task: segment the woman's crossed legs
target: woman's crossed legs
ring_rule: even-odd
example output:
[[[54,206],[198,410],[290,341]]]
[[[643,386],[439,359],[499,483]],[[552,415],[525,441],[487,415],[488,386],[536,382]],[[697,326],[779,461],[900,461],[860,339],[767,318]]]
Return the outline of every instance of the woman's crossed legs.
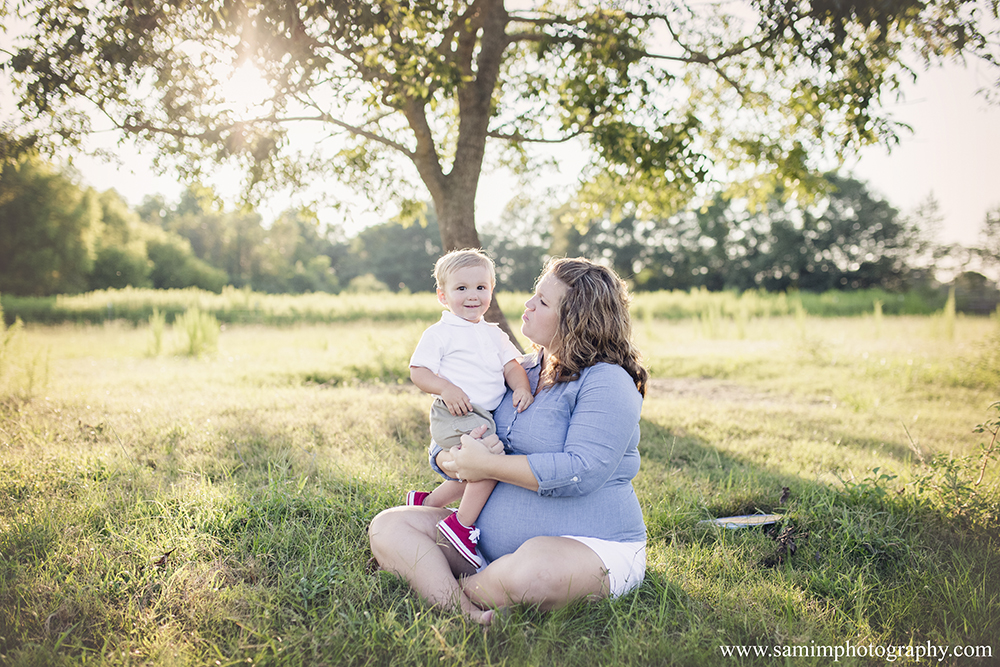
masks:
[[[472,620],[487,624],[492,620],[492,608],[522,603],[536,605],[545,610],[559,608],[578,599],[607,596],[611,586],[603,562],[594,551],[577,540],[561,537],[539,537],[529,540],[514,552],[496,560],[480,572],[463,576],[461,558],[451,559],[438,543],[437,522],[448,514],[449,510],[425,507],[395,507],[382,512],[371,522],[369,533],[373,554],[383,569],[403,577],[426,602],[448,608],[456,606]]]

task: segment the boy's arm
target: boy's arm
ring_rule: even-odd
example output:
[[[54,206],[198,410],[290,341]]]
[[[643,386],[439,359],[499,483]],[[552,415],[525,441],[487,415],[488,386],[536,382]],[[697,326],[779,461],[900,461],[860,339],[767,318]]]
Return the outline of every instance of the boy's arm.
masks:
[[[533,396],[530,387],[530,382],[524,369],[521,365],[518,360],[511,360],[505,364],[503,371],[505,380],[507,384],[513,391],[513,403],[519,412],[528,407],[533,401]]]
[[[454,384],[425,367],[419,366],[410,366],[410,373],[411,381],[420,389],[426,393],[433,394],[441,397],[452,415],[458,416],[466,414],[472,410],[472,404],[465,392]]]

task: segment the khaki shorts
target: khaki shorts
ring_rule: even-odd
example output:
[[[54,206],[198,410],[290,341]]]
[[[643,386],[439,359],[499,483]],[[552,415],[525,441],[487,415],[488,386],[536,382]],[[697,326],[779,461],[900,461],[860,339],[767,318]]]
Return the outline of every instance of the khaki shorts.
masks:
[[[485,435],[491,435],[496,433],[496,427],[491,412],[473,403],[473,410],[465,415],[453,416],[442,399],[436,398],[430,410],[430,430],[431,436],[435,443],[446,451],[460,444],[461,436],[484,424],[488,424],[488,429]]]

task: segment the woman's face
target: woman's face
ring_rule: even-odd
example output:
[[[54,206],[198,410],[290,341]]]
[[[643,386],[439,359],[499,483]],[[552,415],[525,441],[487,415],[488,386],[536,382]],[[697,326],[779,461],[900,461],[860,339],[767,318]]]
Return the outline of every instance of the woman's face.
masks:
[[[522,317],[521,332],[534,343],[543,347],[548,347],[557,333],[559,320],[559,306],[568,288],[564,283],[552,274],[548,273],[539,281],[535,293],[525,304],[525,311]]]

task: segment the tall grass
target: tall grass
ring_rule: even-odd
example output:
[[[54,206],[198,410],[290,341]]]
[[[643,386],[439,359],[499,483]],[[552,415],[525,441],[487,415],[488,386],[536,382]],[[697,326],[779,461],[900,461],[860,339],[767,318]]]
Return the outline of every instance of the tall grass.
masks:
[[[948,659],[940,665],[994,665],[1000,648],[1000,580],[996,518],[985,511],[958,521],[953,500],[931,490],[948,470],[927,468],[917,457],[949,456],[961,480],[978,476],[985,433],[1000,384],[951,382],[952,369],[982,359],[1000,329],[986,318],[956,318],[954,340],[943,346],[931,318],[884,316],[877,338],[869,320],[788,315],[718,322],[713,332],[696,319],[642,319],[637,342],[655,372],[643,409],[640,474],[634,482],[650,534],[647,578],[639,590],[619,600],[583,603],[552,613],[519,606],[486,633],[450,611],[427,608],[396,578],[372,568],[365,529],[375,513],[399,503],[406,490],[434,485],[426,460],[428,398],[405,380],[406,361],[426,322],[414,319],[389,327],[366,321],[300,327],[228,326],[219,333],[215,354],[148,357],[149,329],[117,325],[19,328],[24,350],[50,349],[51,379],[42,393],[0,405],[0,665],[630,665],[799,664],[769,657],[722,658],[719,646],[914,645],[990,646],[993,658]],[[771,511],[782,516],[774,530],[717,531],[698,524],[708,517]],[[996,499],[997,463],[990,461],[977,491],[986,503]],[[854,657],[836,664],[883,665],[885,660]]]
[[[193,288],[187,289],[156,290],[127,288],[105,290],[78,295],[66,295],[44,298],[2,297],[9,317],[18,316],[27,322],[53,324],[65,322],[97,323],[118,318],[138,325],[147,322],[155,309],[164,315],[169,324],[188,310],[195,309],[212,314],[221,323],[252,323],[278,325],[374,320],[435,319],[442,309],[433,294],[332,294],[274,295],[227,287],[219,294]]]
[[[151,337],[148,352],[149,356],[158,356],[164,351],[163,340],[166,318],[155,306],[149,318],[149,326]]]
[[[875,337],[880,337],[882,330],[883,315],[884,313],[882,300],[875,300],[873,307],[873,315],[875,327]]]
[[[168,323],[194,307],[213,316],[221,323],[251,323],[273,325],[346,322],[368,320],[383,321],[434,320],[442,308],[432,293],[324,294],[274,295],[227,287],[220,294],[196,289],[155,290],[126,288],[41,298],[1,296],[9,324],[19,317],[25,322],[45,324],[73,323],[97,323],[121,319],[138,326],[148,321],[155,311],[161,313]],[[799,307],[808,315],[826,317],[853,316],[871,312],[874,302],[880,302],[886,314],[928,314],[942,308],[933,299],[917,294],[891,294],[878,289],[818,294],[803,293],[731,292],[710,292],[697,288],[691,292],[669,291],[637,293],[634,302],[634,312],[638,319],[702,319],[708,328],[729,320],[743,326],[751,319],[790,315]],[[500,293],[497,297],[506,314],[515,319],[528,295],[521,293]]]
[[[943,324],[944,336],[949,340],[954,340],[955,334],[956,305],[955,296],[955,290],[953,286],[949,291],[947,300],[941,314]]]
[[[29,344],[24,333],[24,323],[17,317],[9,327],[5,323],[2,307],[0,307],[0,402],[11,400],[22,401],[31,399],[39,388],[44,387],[48,380],[48,355],[42,350],[34,349]]]
[[[199,357],[216,351],[219,332],[219,324],[214,315],[202,311],[198,308],[191,308],[175,319],[175,327],[185,334],[186,343],[181,351],[188,356]],[[155,328],[155,323],[151,322]]]

